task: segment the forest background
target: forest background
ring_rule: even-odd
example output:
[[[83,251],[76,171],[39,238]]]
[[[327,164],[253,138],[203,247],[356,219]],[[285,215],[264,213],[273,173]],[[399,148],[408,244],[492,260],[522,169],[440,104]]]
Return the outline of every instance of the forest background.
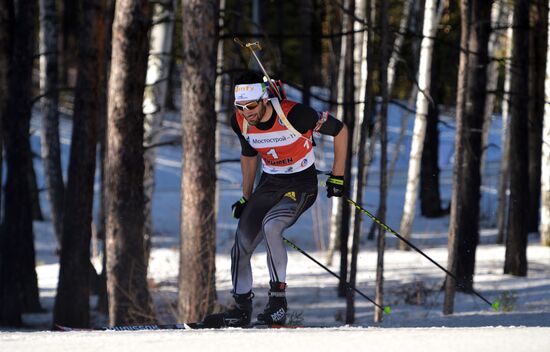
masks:
[[[387,217],[386,201],[400,149],[410,151],[401,223],[396,232],[409,240],[417,207],[423,217],[448,217],[448,252],[443,313],[452,315],[455,290],[476,295],[474,275],[481,217],[480,204],[485,155],[491,147],[501,148],[496,204],[490,221],[497,230],[496,242],[506,246],[503,274],[527,276],[527,234],[536,233],[542,246],[550,246],[550,111],[545,111],[548,39],[548,0],[493,1],[369,1],[162,1],[150,2],[141,0],[22,1],[0,0],[0,103],[3,154],[2,225],[0,229],[0,324],[20,327],[23,313],[41,311],[36,269],[33,222],[43,218],[38,194],[47,192],[48,206],[59,255],[59,276],[52,323],[77,327],[90,327],[90,294],[98,295],[98,309],[108,315],[109,325],[156,322],[147,275],[154,231],[151,215],[155,181],[156,149],[180,144],[182,149],[180,236],[177,319],[191,322],[218,308],[215,276],[218,179],[225,165],[239,160],[220,158],[220,135],[232,109],[232,80],[246,68],[258,68],[249,51],[234,44],[233,38],[262,43],[261,59],[272,78],[281,79],[302,102],[327,110],[345,122],[352,132],[346,176],[349,185],[344,201],[333,201],[327,252],[339,260],[339,296],[347,298],[346,323],[354,323],[355,294],[346,287],[356,283],[357,259],[362,236],[377,239],[376,304],[384,305],[383,272],[386,227],[364,229],[363,213],[349,206],[347,199],[364,205],[364,189],[372,164],[378,163],[379,200],[374,214],[383,224]],[[455,128],[451,197],[445,205],[440,193],[439,129],[450,122]],[[402,109],[401,137],[391,143],[392,156],[388,152],[388,110],[392,105]],[[68,166],[63,169],[59,132],[59,117],[71,119],[72,129]],[[181,134],[168,140],[161,132],[173,110],[180,116]],[[40,116],[41,151],[31,149],[31,116]],[[501,120],[501,144],[492,145],[488,136],[489,126],[498,115]],[[33,162],[40,157],[44,167],[44,185],[38,184]],[[409,148],[401,148],[409,121],[415,121]],[[99,274],[90,259],[98,247],[103,262]],[[375,308],[374,321],[382,321],[383,311]],[[94,199],[95,172],[100,196]],[[412,250],[404,241],[399,243],[402,251]]]

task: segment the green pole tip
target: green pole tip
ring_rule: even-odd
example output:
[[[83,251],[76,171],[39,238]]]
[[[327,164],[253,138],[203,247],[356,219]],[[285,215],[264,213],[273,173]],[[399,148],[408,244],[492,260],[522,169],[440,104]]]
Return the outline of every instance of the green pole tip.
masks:
[[[391,313],[391,308],[389,306],[385,306],[383,310],[385,314],[390,315]]]
[[[491,304],[491,307],[494,309],[492,310],[499,311],[500,305],[500,301],[496,300],[495,302]]]

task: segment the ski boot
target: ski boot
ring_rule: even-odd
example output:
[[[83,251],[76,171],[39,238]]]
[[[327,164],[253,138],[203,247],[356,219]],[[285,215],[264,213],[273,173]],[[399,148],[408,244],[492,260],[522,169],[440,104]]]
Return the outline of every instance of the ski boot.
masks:
[[[206,328],[240,327],[247,326],[250,324],[252,312],[252,300],[254,295],[251,291],[245,294],[232,294],[236,304],[225,312],[213,314],[206,316],[200,324],[201,327]]]
[[[258,323],[262,324],[271,325],[284,325],[286,321],[287,303],[285,292],[286,288],[286,283],[282,282],[274,282],[270,281],[269,299],[264,311],[257,315]]]

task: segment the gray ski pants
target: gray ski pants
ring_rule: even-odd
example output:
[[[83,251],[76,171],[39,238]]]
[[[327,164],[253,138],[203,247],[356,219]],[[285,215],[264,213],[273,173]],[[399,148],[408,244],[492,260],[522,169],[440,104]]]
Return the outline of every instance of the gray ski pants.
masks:
[[[253,280],[250,258],[258,245],[264,238],[267,252],[267,263],[271,282],[286,282],[287,252],[282,238],[284,230],[294,224],[301,214],[307,210],[315,201],[317,194],[317,179],[316,174],[308,172],[306,177],[299,177],[293,178],[286,175],[284,177],[263,173],[258,185],[250,197],[239,221],[234,243],[231,253],[231,266],[232,274],[233,292],[239,294],[247,293],[252,290]]]

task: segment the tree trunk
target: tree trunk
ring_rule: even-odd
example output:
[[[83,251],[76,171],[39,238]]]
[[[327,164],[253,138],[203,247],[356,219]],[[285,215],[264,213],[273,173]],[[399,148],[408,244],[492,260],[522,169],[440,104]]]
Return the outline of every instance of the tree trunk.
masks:
[[[76,66],[76,58],[75,54],[77,45],[77,37],[79,12],[78,7],[78,1],[70,0],[61,0],[62,6],[61,38],[61,53],[60,57],[61,83],[67,85],[74,85],[74,77],[73,73]]]
[[[421,159],[426,127],[426,119],[430,102],[430,77],[433,47],[433,41],[437,28],[436,24],[437,0],[426,0],[424,16],[423,35],[418,77],[419,92],[417,96],[416,111],[416,115],[413,132],[409,164],[405,199],[400,228],[400,234],[406,238],[410,238],[412,229],[412,225],[415,213]],[[403,250],[408,250],[408,246],[404,242],[400,242],[399,248]]]
[[[364,18],[368,17],[367,21],[369,28],[363,37],[362,47],[363,55],[362,54],[361,77],[366,80],[361,82],[361,94],[358,98],[364,101],[360,128],[359,134],[357,159],[358,157],[356,184],[354,198],[357,203],[362,207],[363,192],[366,167],[365,163],[366,146],[368,135],[368,129],[370,125],[370,116],[372,115],[373,107],[372,101],[367,99],[372,95],[373,78],[372,73],[369,69],[373,64],[372,35],[373,22],[370,17],[372,4],[371,0],[366,0],[365,12],[362,14]],[[349,281],[352,286],[356,287],[356,279],[360,239],[361,233],[362,215],[359,209],[355,209],[353,220],[353,238],[352,243]],[[355,322],[355,293],[351,290],[347,290],[346,319],[346,324],[351,324]]]
[[[17,221],[14,217],[16,214],[4,207],[4,221],[0,228],[0,326],[18,326],[22,325],[21,314],[21,304],[19,296],[19,286],[17,268],[18,259],[17,250],[20,239],[17,235]],[[10,117],[9,104],[12,75],[11,70],[14,28],[14,9],[12,0],[0,0],[0,123],[2,127],[0,131],[2,142],[11,140],[7,137],[13,129],[13,121]],[[12,204],[17,200],[14,188],[6,189],[6,205]],[[13,183],[18,180],[9,174],[19,165],[15,164],[7,171],[10,176],[7,180]],[[6,152],[6,162],[17,162],[17,158],[11,157]],[[30,220],[24,218],[23,225],[27,231],[33,231],[25,223]],[[25,204],[20,204],[24,206],[17,209],[19,213],[23,209]],[[22,214],[25,218],[30,215]],[[12,194],[10,200],[8,193]],[[0,194],[5,190],[0,189]],[[19,202],[27,199],[19,199]]]
[[[153,26],[151,30],[149,46],[149,53],[143,109],[145,126],[144,141],[145,146],[151,146],[158,142],[164,111],[164,103],[166,99],[167,86],[169,79],[170,56],[172,51],[172,43],[174,22],[175,0],[167,0],[153,4]],[[156,152],[155,148],[147,148],[144,157],[144,225],[145,265],[148,266],[154,229],[152,220],[153,200],[155,186],[155,162]]]
[[[40,311],[39,295],[35,267],[35,254],[33,238],[32,206],[30,185],[28,181],[29,167],[32,163],[29,139],[29,130],[31,114],[32,86],[32,72],[35,41],[35,26],[36,4],[32,1],[20,1],[14,5],[10,3],[1,3],[4,10],[2,22],[6,30],[6,43],[8,54],[3,53],[8,62],[6,70],[8,83],[6,112],[2,113],[4,129],[4,141],[6,148],[6,156],[7,174],[5,186],[4,215],[1,234],[0,254],[0,325],[21,325],[21,312]]]
[[[532,0],[531,17],[533,20],[533,29],[529,33],[530,40],[529,81],[528,142],[528,150],[529,158],[528,162],[529,192],[528,221],[528,232],[537,232],[539,223],[541,178],[542,133],[545,99],[544,98],[545,64],[546,64],[547,34],[546,30],[548,21],[548,14],[546,10],[548,7],[548,1],[536,0]]]
[[[145,0],[120,0],[116,3],[113,32],[111,71],[109,81],[108,143],[106,177],[107,175],[107,265],[110,323],[114,325],[151,323],[155,321],[150,294],[148,289],[144,250],[143,219],[144,204],[143,183],[144,179],[143,142],[144,131],[142,107],[147,66],[148,34],[150,15],[149,3]]]
[[[454,151],[463,154],[462,161],[463,172],[460,180],[463,184],[462,188],[463,192],[459,201],[462,205],[462,211],[457,219],[458,223],[458,245],[456,275],[463,286],[459,289],[469,292],[473,285],[473,278],[475,267],[475,257],[477,245],[479,241],[479,204],[481,196],[481,151],[483,120],[486,98],[488,55],[488,43],[490,32],[491,3],[483,0],[472,0],[470,4],[468,18],[470,28],[469,33],[469,39],[466,86],[464,91],[465,99],[465,107],[463,111],[463,130],[456,133],[459,137],[464,138],[464,149]]]
[[[528,120],[524,117],[528,116],[527,102],[529,98],[529,61],[529,0],[517,0],[514,5],[514,35],[512,60],[511,95],[510,102],[511,110],[510,133],[510,202],[508,216],[508,234],[506,242],[506,250],[504,268],[504,273],[519,276],[527,276],[527,260],[526,255],[528,224],[527,220],[529,203],[529,193],[525,191],[525,186],[528,182],[528,162],[529,158],[528,151]]]
[[[378,214],[380,221],[384,223],[386,220],[387,184],[387,135],[388,103],[389,99],[388,92],[388,38],[389,34],[388,13],[388,1],[382,0],[380,2],[381,13],[380,13],[382,33],[380,57],[380,84],[382,99],[380,114],[380,193]],[[384,267],[385,237],[385,229],[379,226],[377,245],[376,293],[375,300],[379,306],[383,306],[383,289],[384,279],[383,275]],[[374,314],[374,322],[381,322],[383,318],[383,311],[376,306]]]
[[[57,12],[55,0],[40,0],[40,54],[40,94],[43,96],[41,100],[43,115],[41,130],[41,150],[44,173],[45,184],[47,188],[50,207],[50,213],[54,231],[59,246],[61,245],[62,225],[62,214],[65,188],[63,179],[60,150],[58,102],[59,103],[57,45],[58,36],[57,29]]]
[[[542,152],[542,158],[541,163],[542,167],[541,174],[541,218],[539,230],[541,235],[541,245],[550,247],[550,105],[545,104],[544,113],[543,135]],[[550,101],[550,43],[548,42],[547,49],[546,73],[545,78],[545,101]],[[550,40],[550,22],[547,28],[547,40]]]
[[[486,82],[488,59],[487,53],[490,28],[491,3],[477,0],[466,0],[461,3],[462,31],[468,36],[461,36],[461,50],[467,52],[461,56],[461,64],[460,79],[463,85],[459,86],[457,102],[457,126],[456,137],[457,141],[455,151],[455,169],[460,169],[460,177],[453,180],[455,190],[460,190],[459,195],[453,192],[451,216],[451,231],[449,241],[449,266],[458,279],[458,283],[447,276],[446,285],[459,285],[458,288],[469,293],[473,287],[473,278],[475,266],[475,255],[479,237],[479,208],[481,177],[480,168],[483,113],[485,108]],[[454,288],[446,287],[446,297],[444,307],[444,313],[449,314],[453,312]],[[462,108],[458,109],[459,102]],[[449,294],[450,289],[453,293]]]
[[[104,41],[104,29],[99,25],[99,19],[103,17],[104,0],[86,0],[81,4],[78,37],[78,71],[74,105],[73,128],[68,174],[67,190],[65,196],[62,243],[58,286],[54,310],[54,323],[74,327],[89,327],[90,266],[90,244],[93,206],[97,137],[100,109],[100,80],[97,72],[101,72],[103,65],[102,57]]]
[[[390,58],[388,66],[388,95],[391,99],[391,94],[392,94],[397,72],[397,64],[402,57],[401,51],[405,37],[405,33],[407,29],[410,22],[411,15],[415,12],[413,10],[414,0],[404,0],[403,8],[399,26],[399,31],[395,35],[395,40],[393,44]]]
[[[218,16],[218,2],[214,0],[183,0],[183,58],[182,87],[183,163],[181,191],[182,205],[180,239],[180,262],[178,303],[179,321],[192,321],[200,319],[213,308],[215,298],[215,249],[216,241],[215,192],[216,180],[215,145],[216,117],[214,103]]]
[[[467,73],[469,54],[470,20],[469,16],[470,10],[470,0],[461,0],[460,4],[461,16],[460,59],[459,63],[457,89],[456,106],[456,122],[455,153],[453,169],[453,182],[448,242],[448,253],[447,268],[451,273],[456,274],[457,266],[457,258],[459,222],[463,209],[463,204],[461,200],[462,193],[464,192],[463,185],[461,181],[464,172],[463,163],[463,153],[464,143],[463,133],[466,96],[465,92],[468,85],[467,81],[468,77]],[[443,315],[452,314],[454,310],[454,300],[456,288],[456,280],[450,276],[447,276],[445,282],[445,292],[443,308]]]
[[[502,102],[502,134],[501,143],[502,147],[499,180],[497,219],[497,225],[498,231],[496,243],[502,244],[507,236],[507,222],[509,198],[507,193],[509,189],[510,157],[510,91],[512,71],[512,66],[509,59],[505,64],[504,92]],[[513,37],[514,37],[513,28],[513,11],[509,9],[508,15],[507,46],[505,55],[506,59],[512,57]]]
[[[10,54],[11,38],[11,29],[10,27],[13,15],[13,5],[11,0],[0,0],[0,180],[3,180],[3,126],[2,122],[7,111],[8,81],[8,75]],[[2,209],[3,197],[2,199],[3,190],[0,185],[0,218],[2,213]]]
[[[420,202],[421,214],[426,217],[430,218],[442,216],[445,213],[441,207],[441,200],[439,188],[439,176],[440,172],[439,165],[439,104],[441,97],[442,86],[439,77],[440,57],[436,47],[431,70],[431,90],[432,104],[429,104],[426,120],[426,131],[422,151],[420,173]]]
[[[99,170],[100,183],[99,198],[99,207],[96,225],[96,235],[102,251],[102,270],[99,276],[99,288],[98,299],[96,309],[104,314],[108,314],[107,272],[106,225],[106,177],[105,173],[107,148],[107,126],[108,104],[108,78],[110,74],[111,45],[112,41],[112,25],[114,17],[115,4],[116,0],[107,0],[105,11],[105,48],[103,58],[105,62],[101,77],[100,104],[100,118],[98,134]]]
[[[489,131],[492,119],[496,97],[496,90],[498,89],[499,69],[498,61],[492,60],[489,63],[487,71],[487,90],[486,104],[484,112],[482,142],[482,157],[481,161],[482,175],[484,174],[485,167],[485,163],[487,152],[489,136]],[[492,30],[489,41],[488,50],[488,55],[493,58],[497,57],[501,52],[504,46],[504,37],[500,31],[493,29],[503,27],[508,14],[508,6],[501,1],[494,1],[492,7],[491,14]]]
[[[349,136],[347,150],[347,157],[344,177],[350,185],[351,181],[351,161],[353,157],[353,142],[355,119],[354,90],[354,35],[349,35],[343,40],[342,47],[343,69],[344,77],[341,78],[344,80],[343,100],[338,101],[343,104],[343,119],[348,129]],[[346,281],[348,274],[348,244],[350,228],[350,222],[351,208],[344,198],[350,196],[350,187],[346,187],[344,191],[344,196],[337,203],[340,207],[340,232],[339,236],[340,240],[340,275],[341,279],[338,288],[338,293],[339,297],[346,297],[347,286]],[[353,31],[353,19],[351,15],[347,14],[343,17],[348,19],[344,27],[349,32]],[[355,0],[347,0],[345,7],[353,15],[355,8]]]

